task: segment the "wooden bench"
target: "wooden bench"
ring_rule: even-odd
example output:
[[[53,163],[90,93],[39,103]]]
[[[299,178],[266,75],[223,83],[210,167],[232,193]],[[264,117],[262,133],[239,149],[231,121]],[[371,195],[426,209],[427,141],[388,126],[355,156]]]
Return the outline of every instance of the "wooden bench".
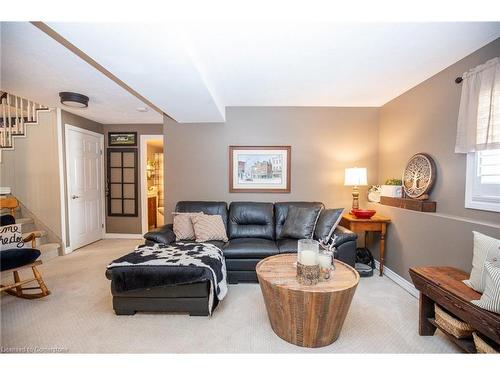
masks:
[[[469,274],[452,267],[441,267],[430,266],[410,268],[409,272],[415,287],[420,291],[419,312],[419,334],[424,337],[433,335],[437,327],[434,318],[434,305],[437,304],[474,328],[493,345],[496,349],[500,348],[500,315],[490,312],[470,303],[471,300],[478,300],[482,295],[464,284],[463,280],[469,279]],[[457,339],[453,336],[442,331],[465,352],[475,353],[476,351],[472,338],[464,339]]]

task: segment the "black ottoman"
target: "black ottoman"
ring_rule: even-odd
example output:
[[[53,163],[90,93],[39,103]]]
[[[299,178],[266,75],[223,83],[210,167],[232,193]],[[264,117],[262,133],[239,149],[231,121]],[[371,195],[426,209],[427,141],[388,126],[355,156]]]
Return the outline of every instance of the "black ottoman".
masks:
[[[189,313],[190,316],[209,316],[209,300],[210,286],[209,281],[205,281],[182,284],[156,286],[148,288],[146,284],[157,285],[157,281],[163,272],[172,272],[171,267],[148,267],[119,267],[106,270],[106,276],[111,282],[111,291],[113,298],[113,307],[116,315],[132,315],[139,311],[142,312],[180,312]],[[133,287],[138,285],[143,285],[143,287]],[[214,300],[214,309],[217,302]]]

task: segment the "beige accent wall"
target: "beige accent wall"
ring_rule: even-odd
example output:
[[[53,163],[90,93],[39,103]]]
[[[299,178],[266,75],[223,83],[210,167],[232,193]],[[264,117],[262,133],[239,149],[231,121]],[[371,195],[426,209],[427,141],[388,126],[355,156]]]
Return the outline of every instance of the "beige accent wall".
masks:
[[[147,193],[141,191],[141,183],[139,179],[138,184],[138,217],[128,217],[106,216],[106,232],[109,233],[134,234],[142,234],[141,207],[141,199],[142,195]],[[105,158],[107,157],[108,141],[108,132],[118,131],[125,132],[134,131],[138,133],[137,146],[135,147],[138,151],[138,163],[140,163],[141,152],[140,137],[142,135],[148,135],[163,134],[163,124],[107,124],[102,126],[105,136],[105,146],[106,150],[105,154]],[[138,167],[138,177],[140,180],[140,164]],[[107,165],[107,161],[105,159],[105,165]]]
[[[413,154],[420,152],[429,153],[435,160],[437,167],[437,181],[430,197],[437,202],[437,214],[419,213],[375,204],[376,209],[390,217],[393,221],[389,229],[387,244],[386,264],[389,268],[409,280],[408,267],[429,264],[448,264],[470,271],[472,255],[472,230],[477,230],[500,239],[500,213],[490,212],[464,208],[465,190],[466,155],[454,153],[456,130],[461,90],[461,85],[455,83],[454,79],[469,69],[500,55],[500,39],[497,39],[386,104],[380,110],[378,168],[380,182],[388,178],[400,178],[407,161]]]
[[[344,168],[355,166],[368,167],[368,181],[375,184],[378,177],[378,108],[293,107],[228,107],[226,111],[226,123],[179,124],[165,117],[165,220],[169,223],[176,201],[183,200],[259,201],[315,200],[324,202],[327,207],[351,207],[351,189],[343,186]],[[229,193],[228,168],[228,149],[229,145],[288,145],[292,146],[291,163],[291,194],[249,193]],[[366,195],[366,187],[361,194],[363,200]]]
[[[57,121],[55,109],[48,112],[40,112],[38,125],[27,125],[27,134],[26,138],[14,137],[15,151],[2,151],[2,161],[0,165],[0,185],[10,187],[13,195],[17,197],[31,212],[39,220],[55,235],[57,241],[61,242],[60,187],[56,125]]]

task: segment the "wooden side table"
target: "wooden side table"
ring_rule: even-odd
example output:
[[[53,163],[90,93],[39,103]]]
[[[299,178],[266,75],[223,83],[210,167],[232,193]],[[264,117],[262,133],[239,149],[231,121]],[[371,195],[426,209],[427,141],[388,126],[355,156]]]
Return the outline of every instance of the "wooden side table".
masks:
[[[366,236],[367,232],[380,232],[380,271],[379,275],[382,276],[383,272],[385,252],[385,239],[387,224],[391,222],[389,218],[379,215],[375,214],[372,218],[368,219],[358,219],[353,215],[349,213],[343,215],[341,220],[340,225],[356,233],[361,232],[365,232],[365,247],[366,245]]]
[[[357,271],[345,263],[335,260],[336,268],[330,279],[312,286],[307,286],[299,284],[296,277],[297,271],[296,266],[297,254],[280,254],[263,259],[257,264],[256,271],[271,325],[274,332],[283,339],[295,345],[314,348],[329,345],[337,339],[340,333],[346,317],[360,277]]]

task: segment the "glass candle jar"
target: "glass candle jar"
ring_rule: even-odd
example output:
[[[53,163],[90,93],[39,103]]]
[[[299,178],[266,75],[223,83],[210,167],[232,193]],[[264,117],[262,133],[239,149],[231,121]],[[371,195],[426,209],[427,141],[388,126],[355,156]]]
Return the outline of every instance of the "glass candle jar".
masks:
[[[310,239],[303,239],[298,241],[297,277],[298,282],[304,285],[315,285],[319,280],[319,257],[318,259],[319,251],[319,244],[317,241]]]
[[[333,253],[330,251],[325,249],[321,249],[323,250],[320,250],[318,256],[318,260],[320,271],[320,275],[319,277],[320,281],[325,281],[330,280],[333,261]]]

